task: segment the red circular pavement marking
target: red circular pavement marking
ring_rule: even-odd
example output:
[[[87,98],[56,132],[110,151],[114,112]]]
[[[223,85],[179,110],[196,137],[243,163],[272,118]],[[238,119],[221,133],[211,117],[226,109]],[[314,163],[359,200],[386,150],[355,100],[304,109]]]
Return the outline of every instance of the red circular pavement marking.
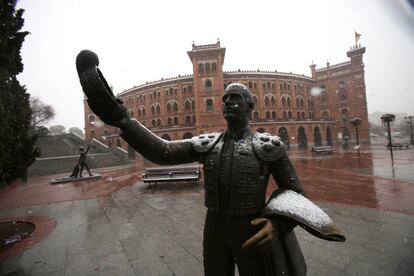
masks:
[[[50,217],[42,216],[20,216],[16,217],[4,217],[0,218],[0,222],[14,221],[29,222],[35,225],[34,231],[28,236],[23,240],[15,244],[10,248],[0,253],[0,262],[12,256],[18,255],[20,253],[28,249],[44,239],[54,230],[57,224],[56,220]]]

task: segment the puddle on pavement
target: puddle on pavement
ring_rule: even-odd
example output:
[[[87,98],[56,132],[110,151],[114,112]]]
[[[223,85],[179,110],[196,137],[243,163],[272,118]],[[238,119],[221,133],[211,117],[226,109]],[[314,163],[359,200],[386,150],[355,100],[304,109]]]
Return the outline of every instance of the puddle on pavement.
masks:
[[[13,246],[15,244],[23,240],[27,237],[33,232],[35,228],[34,224],[29,222],[15,221],[10,221],[6,222],[0,222],[0,252],[2,252]]]

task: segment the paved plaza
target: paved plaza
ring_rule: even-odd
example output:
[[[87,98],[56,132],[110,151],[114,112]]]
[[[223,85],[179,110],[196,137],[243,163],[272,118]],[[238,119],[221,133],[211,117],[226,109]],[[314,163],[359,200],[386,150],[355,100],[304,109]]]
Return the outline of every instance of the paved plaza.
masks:
[[[140,180],[131,185],[123,184],[116,189],[117,182],[112,180],[99,183],[106,193],[98,193],[96,185],[89,189],[86,183],[76,184],[54,185],[52,191],[49,184],[34,180],[18,188],[9,188],[0,195],[0,214],[0,220],[28,217],[34,221],[49,220],[48,225],[53,225],[43,237],[26,248],[9,248],[13,254],[0,254],[0,275],[203,275],[202,256],[202,237],[205,211],[202,188],[188,184],[160,184],[156,191],[150,191]],[[378,146],[364,148],[359,154],[353,151],[345,152],[339,149],[332,155],[315,156],[306,151],[293,150],[289,153],[294,162],[309,197],[329,214],[346,235],[347,241],[343,243],[329,242],[314,237],[299,227],[294,228],[308,265],[308,275],[414,275],[414,149],[394,152],[394,167],[392,167],[389,152]],[[67,200],[62,196],[51,196],[63,188],[70,195]],[[34,192],[49,191],[42,197]],[[35,198],[35,204],[30,204],[30,198]],[[13,196],[13,200],[4,201]],[[26,202],[19,202],[23,197]]]

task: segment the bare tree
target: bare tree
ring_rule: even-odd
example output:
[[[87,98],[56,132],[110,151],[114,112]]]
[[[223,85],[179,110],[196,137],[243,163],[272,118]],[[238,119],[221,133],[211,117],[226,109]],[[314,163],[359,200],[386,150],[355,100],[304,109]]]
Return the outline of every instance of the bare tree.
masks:
[[[32,97],[30,102],[31,110],[32,108],[31,123],[31,128],[34,129],[42,125],[46,124],[49,120],[53,119],[56,113],[55,112],[54,108],[50,105],[44,103],[37,97]]]
[[[66,133],[66,129],[65,126],[61,125],[54,125],[49,128],[49,130],[52,134],[53,135],[57,135]]]

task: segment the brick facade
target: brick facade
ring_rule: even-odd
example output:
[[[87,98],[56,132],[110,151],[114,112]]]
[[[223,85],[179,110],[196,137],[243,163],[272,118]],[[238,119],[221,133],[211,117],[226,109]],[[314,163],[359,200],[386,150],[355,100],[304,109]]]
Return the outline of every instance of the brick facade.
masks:
[[[315,64],[310,65],[312,77],[290,73],[262,71],[243,71],[223,72],[223,66],[226,48],[221,47],[219,40],[216,44],[202,45],[192,45],[192,50],[187,52],[193,66],[193,75],[183,76],[151,82],[131,88],[117,95],[122,98],[130,115],[143,123],[151,130],[164,139],[173,140],[187,138],[207,132],[223,131],[226,127],[221,108],[221,100],[225,87],[232,82],[239,82],[247,85],[254,94],[255,105],[250,124],[253,130],[263,131],[279,136],[292,146],[322,145],[340,142],[345,135],[355,139],[355,130],[349,120],[357,116],[363,120],[359,128],[359,138],[362,143],[369,143],[368,119],[365,86],[363,56],[366,48],[356,45],[346,53],[350,60],[346,62],[317,69]],[[120,146],[128,150],[128,145],[118,136],[118,129],[103,124],[90,110],[85,100],[85,132],[87,138],[97,138],[111,147]]]

